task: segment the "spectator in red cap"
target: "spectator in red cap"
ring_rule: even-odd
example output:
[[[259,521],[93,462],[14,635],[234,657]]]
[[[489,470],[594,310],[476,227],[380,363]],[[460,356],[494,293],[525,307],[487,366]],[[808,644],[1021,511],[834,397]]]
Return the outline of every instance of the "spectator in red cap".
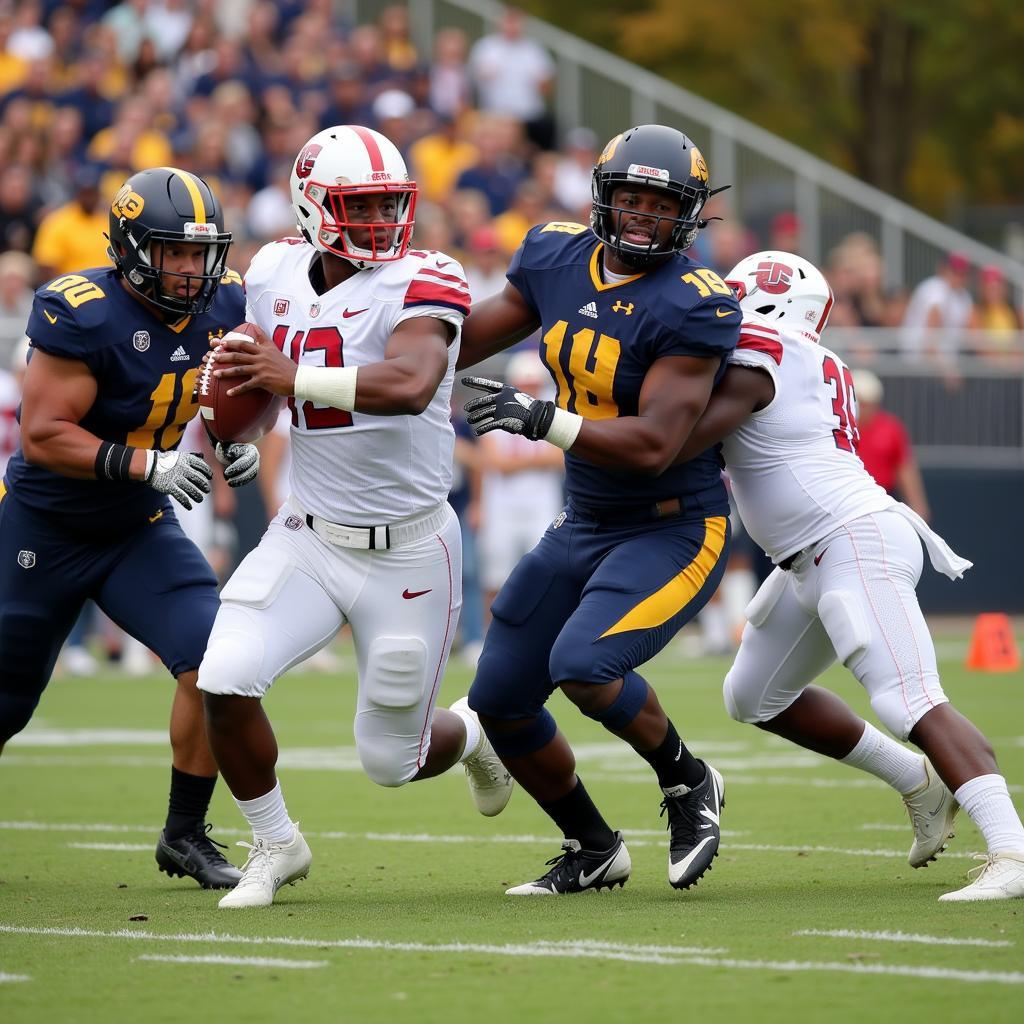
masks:
[[[771,223],[769,244],[768,248],[777,251],[799,253],[801,249],[801,222],[797,214],[791,211],[786,211],[776,214]]]
[[[505,276],[508,260],[500,245],[497,231],[489,223],[475,229],[468,237],[464,267],[472,302],[476,303],[502,290],[506,280]]]
[[[882,408],[883,384],[875,374],[868,370],[858,369],[853,372],[854,390],[857,402],[857,425],[859,433],[856,449],[867,471],[882,488],[896,495],[925,520],[931,516],[922,478],[912,451],[910,440],[904,424],[896,415]]]
[[[945,366],[947,381],[954,382],[958,379],[955,370],[955,359],[962,339],[960,334],[968,325],[972,315],[973,301],[967,287],[970,263],[962,253],[951,253],[939,267],[935,275],[922,281],[912,293],[904,316],[902,342],[903,355],[912,361],[929,356]]]

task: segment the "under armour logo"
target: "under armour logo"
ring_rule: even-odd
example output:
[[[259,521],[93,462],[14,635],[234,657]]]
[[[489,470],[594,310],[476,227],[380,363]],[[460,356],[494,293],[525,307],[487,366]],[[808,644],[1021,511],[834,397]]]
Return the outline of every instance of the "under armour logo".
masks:
[[[621,301],[617,300],[611,308],[613,312],[622,312],[630,316],[635,308],[633,303],[622,303]]]

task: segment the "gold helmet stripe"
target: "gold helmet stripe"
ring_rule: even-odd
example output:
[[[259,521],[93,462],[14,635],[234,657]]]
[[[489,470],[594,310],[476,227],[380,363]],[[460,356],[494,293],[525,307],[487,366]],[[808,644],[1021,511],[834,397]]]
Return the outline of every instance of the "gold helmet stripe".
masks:
[[[164,169],[176,175],[184,184],[192,200],[194,209],[194,222],[198,224],[206,223],[205,205],[195,178],[191,173],[173,167],[165,167]]]

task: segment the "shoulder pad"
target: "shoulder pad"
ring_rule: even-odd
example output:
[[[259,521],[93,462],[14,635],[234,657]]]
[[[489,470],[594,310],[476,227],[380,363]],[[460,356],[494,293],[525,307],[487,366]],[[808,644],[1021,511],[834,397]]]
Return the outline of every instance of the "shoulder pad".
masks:
[[[240,274],[234,270],[228,268],[220,281],[220,285],[232,285],[243,286],[242,278]]]
[[[417,250],[408,254],[414,258],[413,273],[404,294],[403,303],[404,308],[422,305],[439,305],[455,309],[465,315],[469,314],[470,296],[463,267],[459,261],[441,252]]]
[[[108,297],[109,281],[98,282],[95,278],[99,276],[107,277],[107,270],[100,273],[76,273],[60,275],[40,287],[36,293],[36,299],[48,307],[62,308],[73,315],[82,322],[101,322],[109,312]]]
[[[550,222],[539,227],[540,233],[557,232],[573,235],[579,234],[588,230],[588,226],[577,222],[556,221]]]

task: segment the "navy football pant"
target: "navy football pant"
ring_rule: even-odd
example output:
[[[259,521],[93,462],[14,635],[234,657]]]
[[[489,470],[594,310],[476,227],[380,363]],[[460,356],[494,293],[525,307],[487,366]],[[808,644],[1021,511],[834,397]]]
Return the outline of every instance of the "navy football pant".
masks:
[[[519,562],[494,601],[490,625],[469,698],[472,709],[494,718],[512,720],[538,716],[554,689],[566,681],[605,684],[619,678],[653,657],[703,607],[721,581],[728,555],[729,527],[727,516],[661,520],[626,526],[600,525],[569,508],[563,523],[549,528],[536,547]]]
[[[169,505],[136,530],[113,537],[73,538],[55,522],[22,505],[9,493],[0,500],[0,744],[21,730],[28,722],[53,671],[60,650],[86,599],[92,598],[110,618],[156,653],[174,676],[199,667],[218,607],[217,580],[198,548],[186,538]]]

